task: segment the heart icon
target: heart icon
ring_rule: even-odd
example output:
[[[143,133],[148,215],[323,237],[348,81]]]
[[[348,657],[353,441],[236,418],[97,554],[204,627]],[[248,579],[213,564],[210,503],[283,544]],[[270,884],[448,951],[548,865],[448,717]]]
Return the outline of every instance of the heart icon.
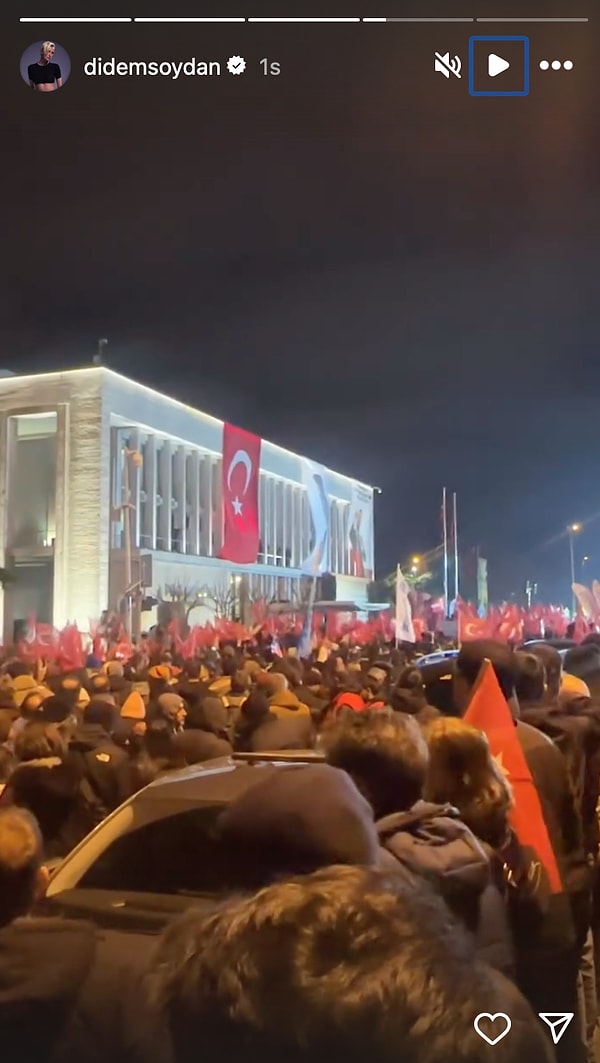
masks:
[[[474,1022],[474,1027],[477,1034],[489,1044],[493,1046],[498,1043],[510,1032],[512,1024],[509,1016],[504,1013],[491,1014],[489,1013],[481,1013],[476,1018]],[[503,1028],[493,1039],[481,1030],[480,1026],[481,1020],[488,1020],[491,1025],[495,1025],[498,1020]]]

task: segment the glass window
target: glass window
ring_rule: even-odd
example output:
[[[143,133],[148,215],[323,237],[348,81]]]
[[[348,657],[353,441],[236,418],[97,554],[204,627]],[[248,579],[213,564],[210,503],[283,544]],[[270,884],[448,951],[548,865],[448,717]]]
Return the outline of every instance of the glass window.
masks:
[[[9,462],[7,512],[8,520],[8,543],[11,548],[36,548],[53,546],[56,533],[57,430],[57,413],[43,413],[11,417],[9,421]]]
[[[234,851],[219,840],[217,829],[217,821],[224,806],[216,804],[190,808],[132,830],[114,841],[84,875],[76,888],[163,894],[212,895],[243,887],[244,872]]]

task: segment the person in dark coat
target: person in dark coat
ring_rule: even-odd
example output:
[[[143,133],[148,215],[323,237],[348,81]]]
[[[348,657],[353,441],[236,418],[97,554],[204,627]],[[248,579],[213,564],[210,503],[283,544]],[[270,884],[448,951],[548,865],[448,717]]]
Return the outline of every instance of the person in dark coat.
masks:
[[[417,887],[369,869],[337,866],[318,871],[303,878],[279,882],[250,897],[236,900],[212,914],[192,911],[167,929],[152,959],[146,982],[148,997],[154,1011],[162,1017],[173,1049],[173,1063],[196,1063],[200,1043],[206,1059],[302,1063],[399,1063],[552,1063],[553,1056],[537,1018],[512,984],[477,960],[462,929],[449,919],[443,903],[422,883]],[[485,1044],[473,1022],[480,1013],[510,1015],[510,1036]],[[482,1027],[493,1036],[494,1027]]]
[[[315,737],[314,727],[311,718],[305,715],[294,717],[278,717],[271,711],[268,699],[261,691],[257,690],[248,697],[242,707],[234,738],[235,750],[241,752],[260,752],[313,749]]]
[[[520,710],[516,691],[518,668],[515,652],[509,647],[493,640],[480,640],[464,644],[455,660],[453,689],[457,709],[462,716],[469,705],[483,662],[489,660],[514,719],[518,738],[537,791],[549,837],[558,865],[564,892],[550,897],[547,915],[542,921],[535,946],[530,948],[528,968],[522,963],[519,981],[538,1012],[577,1011],[577,977],[583,949],[590,923],[590,875],[584,849],[582,825],[577,815],[565,759],[549,737],[519,718]],[[557,1047],[558,1063],[580,1063],[584,1058],[584,1048],[575,1023],[571,1023]]]
[[[219,837],[232,853],[232,872],[237,884],[251,890],[260,888],[287,875],[309,873],[319,868],[337,864],[377,867],[382,857],[371,807],[346,773],[326,764],[287,766],[264,778],[234,800],[218,819]]]
[[[234,749],[229,739],[229,716],[228,711],[220,698],[208,696],[199,703],[190,704],[186,712],[184,728],[177,731],[174,737],[174,747],[183,757],[187,764],[194,764],[223,757],[230,757]],[[163,695],[164,700],[173,695]]]
[[[0,798],[0,810],[12,805],[29,810],[38,821],[44,842],[44,852],[47,859],[66,856],[95,826],[95,811],[81,792],[81,772],[75,762],[69,758],[59,731],[56,725],[35,722],[27,724],[15,742],[15,754],[19,763],[10,776]]]
[[[419,724],[423,726],[433,721],[441,715],[438,709],[428,703],[421,670],[413,665],[403,669],[391,691],[389,702],[393,710],[413,716]]]
[[[44,1063],[124,1063],[127,1058],[127,992],[135,981],[135,970],[127,966],[132,952],[129,946],[126,962],[116,949],[108,956],[98,931],[90,924],[69,919],[43,918],[30,914],[44,893],[49,876],[42,862],[42,839],[35,819],[23,809],[0,810],[0,1042],[5,1058]],[[152,1015],[141,996],[135,1003],[139,1021],[151,1029]]]
[[[111,736],[115,728],[117,717],[116,709],[103,699],[92,699],[86,709],[83,721],[77,728],[68,745],[69,755],[78,765],[90,788],[90,798],[97,806],[98,823],[131,795],[135,788],[129,773],[129,759],[125,750],[116,745]]]
[[[104,670],[109,682],[109,689],[115,700],[116,704],[119,709],[123,706],[132,689],[132,681],[125,677],[124,666],[120,661],[114,660],[110,660],[104,666]]]
[[[428,761],[428,750],[421,729],[414,719],[388,710],[369,710],[361,714],[349,714],[325,735],[324,744],[327,762],[348,772],[372,806],[381,845],[407,873],[430,881],[444,898],[452,911],[475,936],[483,959],[509,976],[514,975],[514,950],[504,900],[496,882],[492,881],[490,859],[483,846],[447,801],[432,803],[423,800]]]

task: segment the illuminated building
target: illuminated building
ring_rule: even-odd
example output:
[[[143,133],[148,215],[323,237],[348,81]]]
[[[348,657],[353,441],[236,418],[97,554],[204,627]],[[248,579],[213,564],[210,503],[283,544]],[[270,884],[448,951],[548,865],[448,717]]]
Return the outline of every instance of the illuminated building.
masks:
[[[0,375],[0,547],[5,566],[15,573],[3,592],[4,639],[11,638],[15,623],[32,616],[60,627],[71,620],[83,630],[107,608],[120,609],[130,579],[136,588],[136,603],[171,586],[204,588],[208,603],[195,611],[190,620],[202,623],[210,616],[209,590],[224,592],[232,585],[240,586],[247,600],[292,600],[302,578],[302,563],[311,550],[311,511],[302,475],[303,457],[263,440],[261,447],[259,490],[260,553],[255,564],[238,567],[218,558],[222,543],[222,422],[102,366],[25,376]],[[372,570],[373,489],[327,469],[329,513],[327,572],[336,577],[336,599],[364,602]],[[367,528],[364,574],[358,576],[350,541],[351,512],[357,487],[363,494],[362,528]],[[143,627],[152,622],[152,616],[143,616]]]

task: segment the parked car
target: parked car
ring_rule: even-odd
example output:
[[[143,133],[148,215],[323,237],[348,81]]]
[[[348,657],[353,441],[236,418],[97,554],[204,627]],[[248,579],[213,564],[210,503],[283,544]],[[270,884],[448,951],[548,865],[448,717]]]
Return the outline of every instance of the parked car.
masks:
[[[290,753],[241,755],[187,768],[160,776],[112,813],[61,862],[52,876],[39,914],[84,918],[107,930],[123,930],[140,933],[159,933],[171,918],[192,905],[209,908],[228,894],[246,888],[234,855],[218,837],[217,822],[222,811],[245,791],[271,772],[294,769],[295,765],[322,758],[318,753],[297,751]]]
[[[442,651],[441,650],[416,658],[414,664],[419,667],[424,667],[433,664],[437,664],[444,661],[450,662],[457,656],[459,651],[456,649]]]

